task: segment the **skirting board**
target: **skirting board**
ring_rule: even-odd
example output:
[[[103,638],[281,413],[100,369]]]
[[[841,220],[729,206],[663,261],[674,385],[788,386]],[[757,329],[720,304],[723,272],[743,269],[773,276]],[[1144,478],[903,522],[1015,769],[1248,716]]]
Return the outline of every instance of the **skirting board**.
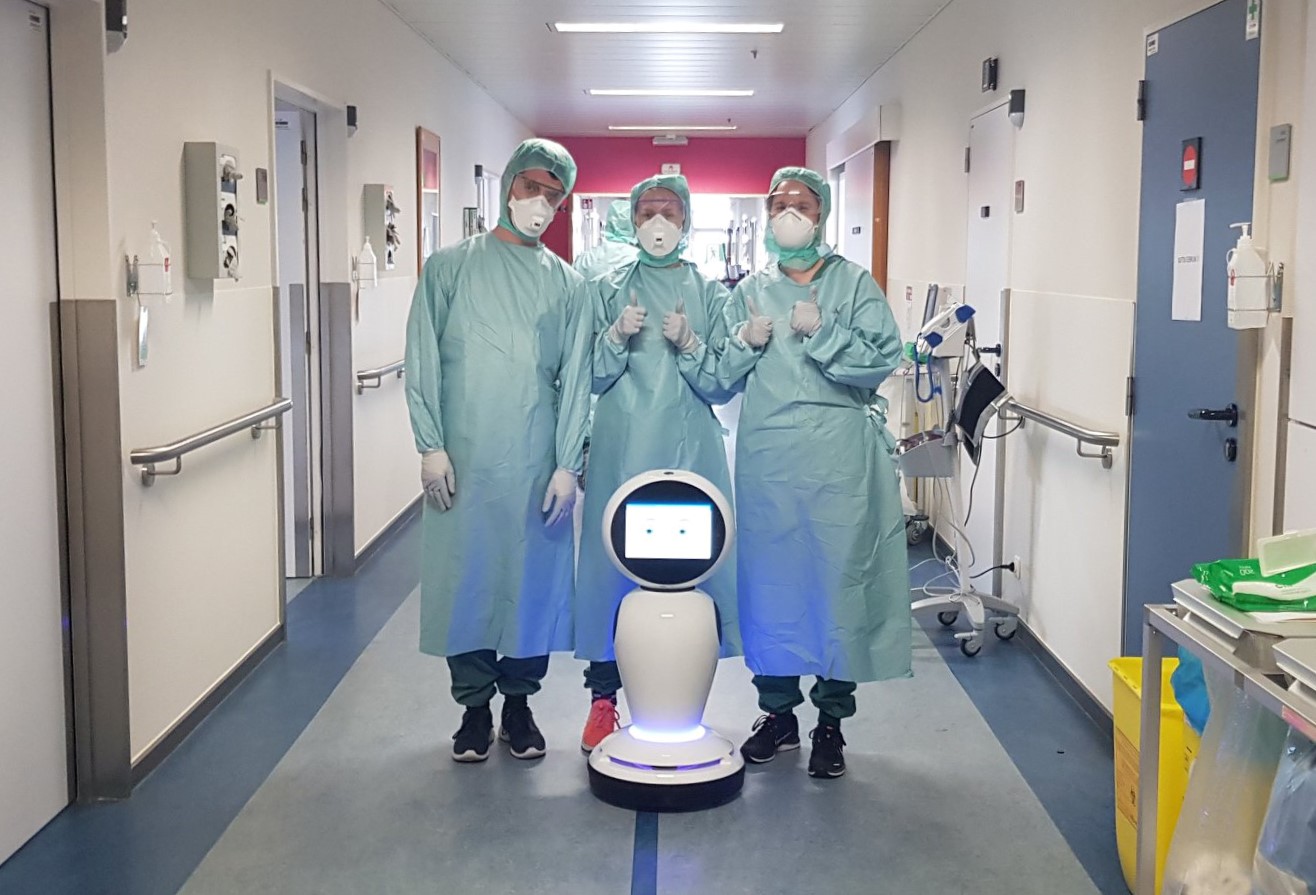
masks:
[[[1106,739],[1113,740],[1112,716],[1106,709],[1033,632],[1021,617],[1019,625],[1018,641],[1027,648],[1042,665],[1056,682],[1098,728]],[[936,539],[939,554],[944,557],[953,556],[954,552],[950,545],[935,531],[930,531],[930,535]],[[990,654],[980,657],[979,661],[990,661]]]
[[[206,698],[175,726],[173,730],[139,760],[132,768],[131,779],[134,787],[142,781],[172,753],[229,694],[233,692],[269,654],[286,640],[286,628],[281,624],[265,638],[232,673],[216,686]]]
[[[356,559],[356,566],[359,570],[385,545],[399,532],[420,514],[423,495],[417,497],[409,504],[358,553]]]

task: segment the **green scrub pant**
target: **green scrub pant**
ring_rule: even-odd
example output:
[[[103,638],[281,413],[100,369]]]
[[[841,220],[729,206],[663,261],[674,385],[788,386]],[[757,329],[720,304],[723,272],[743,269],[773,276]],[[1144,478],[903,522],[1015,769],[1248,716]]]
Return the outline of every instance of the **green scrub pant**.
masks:
[[[505,696],[530,696],[540,691],[540,683],[548,671],[549,656],[525,658],[500,657],[492,650],[482,650],[447,657],[452,682],[451,691],[456,703],[466,707],[488,706],[496,691]]]
[[[594,698],[607,697],[612,697],[622,688],[622,684],[617,663],[613,661],[591,661],[584,672],[585,682],[585,687],[590,690]]]
[[[838,724],[842,719],[852,717],[857,710],[854,695],[857,688],[856,683],[818,678],[809,693],[810,700],[820,713],[820,722]],[[771,676],[755,675],[752,681],[759,694],[759,708],[765,712],[778,715],[789,712],[804,702],[799,676]]]

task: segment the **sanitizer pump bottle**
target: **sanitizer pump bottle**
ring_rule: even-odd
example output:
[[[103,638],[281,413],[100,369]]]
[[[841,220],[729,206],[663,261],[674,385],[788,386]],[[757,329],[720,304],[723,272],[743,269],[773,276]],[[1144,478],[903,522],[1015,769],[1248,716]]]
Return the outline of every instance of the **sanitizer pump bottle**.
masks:
[[[1240,330],[1262,328],[1266,325],[1270,308],[1270,283],[1268,262],[1258,249],[1254,246],[1249,223],[1238,223],[1230,226],[1242,231],[1235,247],[1227,254],[1228,284],[1228,324],[1231,328]]]

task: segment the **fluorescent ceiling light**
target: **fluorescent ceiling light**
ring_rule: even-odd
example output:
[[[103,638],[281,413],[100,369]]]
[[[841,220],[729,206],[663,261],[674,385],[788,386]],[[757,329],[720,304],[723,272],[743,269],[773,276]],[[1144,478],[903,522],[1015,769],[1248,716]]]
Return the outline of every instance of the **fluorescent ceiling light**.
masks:
[[[591,89],[586,92],[592,96],[619,97],[753,97],[754,90],[729,89]]]
[[[700,131],[736,131],[738,126],[730,125],[669,126],[618,126],[614,125],[607,128],[611,131],[644,132],[671,134]]]
[[[561,33],[651,33],[674,34],[706,33],[721,34],[760,34],[781,33],[785,27],[782,23],[768,24],[734,23],[666,22],[588,23],[557,22],[552,25],[552,29]]]

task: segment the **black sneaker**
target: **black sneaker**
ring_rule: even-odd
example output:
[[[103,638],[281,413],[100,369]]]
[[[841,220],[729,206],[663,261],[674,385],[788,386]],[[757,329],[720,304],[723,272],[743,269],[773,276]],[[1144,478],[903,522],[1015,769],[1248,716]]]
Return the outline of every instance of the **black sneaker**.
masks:
[[[454,736],[453,759],[459,762],[481,762],[488,758],[490,747],[494,739],[492,713],[488,705],[476,707],[469,707],[465,710],[461,726]]]
[[[809,735],[814,743],[808,767],[808,774],[813,777],[824,778],[836,778],[844,775],[846,769],[843,754],[844,740],[839,727],[820,723]]]
[[[535,759],[546,755],[546,745],[545,740],[537,726],[525,697],[505,697],[502,713],[499,737],[502,741],[508,743],[513,757],[520,759]]]
[[[772,760],[778,752],[800,749],[798,720],[792,712],[780,715],[768,714],[760,717],[753,725],[753,733],[741,747],[741,753],[746,760],[753,763],[765,763]]]

